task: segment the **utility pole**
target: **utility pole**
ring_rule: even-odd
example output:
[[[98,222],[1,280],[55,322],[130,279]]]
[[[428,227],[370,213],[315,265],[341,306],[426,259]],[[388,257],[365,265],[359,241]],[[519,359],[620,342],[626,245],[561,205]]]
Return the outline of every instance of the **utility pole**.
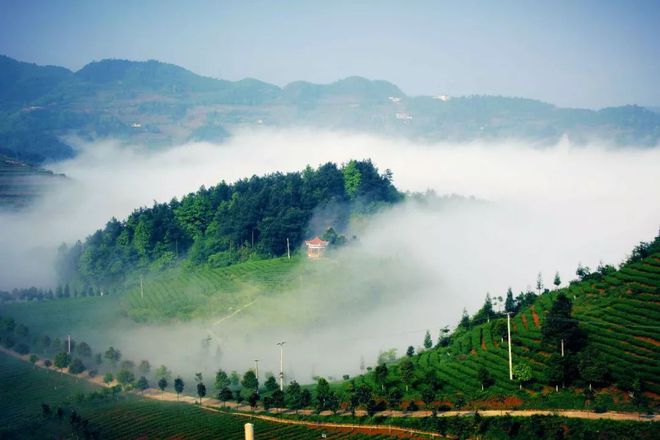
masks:
[[[145,298],[144,297],[143,284],[143,275],[140,275],[140,283],[141,295],[141,299]]]
[[[71,351],[71,340],[70,333],[67,337],[68,345],[68,349],[67,351],[70,355]]]
[[[259,360],[257,359],[254,360],[255,364],[255,374],[257,381],[257,389],[256,391],[258,395],[259,393],[259,370],[258,366],[259,364]]]
[[[288,236],[287,238],[287,251],[288,259],[292,258],[291,257],[290,252],[290,242]]]
[[[512,362],[512,356],[511,339],[510,320],[510,316],[511,312],[507,312],[507,324],[508,340],[508,344],[509,366],[509,372],[510,380],[513,381]]]
[[[283,347],[286,342],[287,341],[282,341],[276,344],[276,345],[280,346],[280,373],[279,378],[280,376],[280,390],[283,391],[284,378],[283,365]]]
[[[564,357],[564,339],[561,339],[561,357]]]

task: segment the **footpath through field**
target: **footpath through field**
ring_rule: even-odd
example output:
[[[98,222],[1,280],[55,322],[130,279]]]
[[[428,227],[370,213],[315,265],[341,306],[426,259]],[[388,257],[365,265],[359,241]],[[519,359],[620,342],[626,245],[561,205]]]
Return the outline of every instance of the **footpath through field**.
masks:
[[[268,411],[261,409],[253,409],[246,405],[240,405],[234,402],[222,402],[217,399],[204,399],[200,406],[206,410],[220,412],[223,407],[236,410],[230,414],[243,417],[255,418],[274,423],[302,425],[314,428],[345,429],[367,433],[382,434],[387,433],[395,435],[417,435],[435,437],[441,437],[436,433],[388,425],[366,425],[335,423],[325,423],[312,421],[285,419],[266,414],[294,414],[293,410],[274,408]],[[621,421],[654,422],[654,417],[645,416],[639,413],[619,412],[612,412],[598,413],[592,411],[576,410],[479,410],[479,414],[484,417],[493,417],[510,415],[516,417],[528,417],[536,415],[558,416],[571,418],[592,419],[603,419]],[[190,404],[197,404],[198,399],[187,395],[179,395],[168,391],[164,392],[151,388],[144,391],[143,397],[155,400],[177,401]],[[375,416],[390,417],[407,417],[422,418],[432,415],[431,411],[420,410],[407,412],[401,411],[388,410],[376,413]],[[78,379],[84,379],[100,386],[109,386],[102,382],[102,378],[98,376],[92,378],[88,376],[87,372],[77,375],[66,372],[60,372]],[[436,413],[438,417],[466,416],[475,414],[476,410],[462,410]],[[13,351],[0,347],[0,351],[29,363],[29,355],[21,355]],[[295,414],[304,415],[312,415],[315,411],[309,410],[300,410]],[[43,365],[43,361],[39,360],[35,365],[41,368],[48,368]],[[333,415],[330,411],[323,411],[319,415],[324,416]],[[355,416],[362,416],[367,413],[358,409]],[[351,412],[338,412],[339,416],[349,416]]]

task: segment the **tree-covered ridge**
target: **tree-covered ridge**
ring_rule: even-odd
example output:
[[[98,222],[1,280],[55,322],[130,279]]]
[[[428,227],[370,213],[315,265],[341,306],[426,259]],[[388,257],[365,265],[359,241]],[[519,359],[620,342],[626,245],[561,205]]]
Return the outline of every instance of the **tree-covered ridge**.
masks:
[[[319,234],[329,227],[342,231],[346,226],[351,214],[371,212],[381,205],[394,203],[403,197],[391,183],[391,172],[380,173],[370,160],[360,161],[354,160],[340,166],[329,162],[314,169],[308,166],[303,172],[278,173],[242,179],[232,184],[222,182],[208,189],[203,187],[196,192],[166,203],[155,203],[152,207],[136,209],[124,222],[112,218],[105,227],[70,248],[63,246],[60,250],[59,271],[64,280],[79,280],[91,285],[102,286],[121,280],[127,273],[137,268],[160,268],[172,265],[179,259],[186,259],[192,265],[208,264],[215,267],[225,266],[254,255],[279,256],[287,253],[287,238],[292,249],[299,247],[308,235]],[[312,218],[319,220],[310,225]]]

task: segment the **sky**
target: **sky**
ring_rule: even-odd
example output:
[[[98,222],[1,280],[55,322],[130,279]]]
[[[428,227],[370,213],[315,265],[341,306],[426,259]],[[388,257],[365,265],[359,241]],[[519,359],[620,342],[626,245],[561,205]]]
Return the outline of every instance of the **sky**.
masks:
[[[325,83],[353,75],[392,81],[410,95],[461,95],[484,94],[537,98],[560,106],[593,108],[629,104],[660,106],[660,1],[562,0],[548,2],[528,1],[316,1],[191,1],[149,0],[135,1],[29,0],[0,0],[0,54],[33,63],[59,65],[75,70],[92,61],[107,58],[142,60],[153,59],[173,63],[207,76],[233,80],[252,77],[282,86],[296,80]]]

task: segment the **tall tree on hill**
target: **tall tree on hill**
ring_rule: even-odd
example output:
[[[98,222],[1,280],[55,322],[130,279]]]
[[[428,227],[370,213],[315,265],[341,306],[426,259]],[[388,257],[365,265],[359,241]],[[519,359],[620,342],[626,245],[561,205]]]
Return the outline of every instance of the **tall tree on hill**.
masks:
[[[415,350],[413,346],[412,345],[407,348],[406,355],[409,357],[413,357],[415,353]]]
[[[544,287],[544,285],[541,272],[539,272],[537,276],[536,284],[536,288],[538,292],[539,296]]]
[[[433,342],[429,331],[427,330],[424,338],[423,345],[425,349],[429,349],[432,348],[433,344]]]
[[[506,294],[505,305],[505,312],[514,314],[517,310],[517,306],[513,294],[511,287],[509,287]]]
[[[65,352],[60,352],[55,356],[54,361],[54,366],[60,370],[60,373],[63,369],[68,367],[71,361],[71,355]]]
[[[121,358],[121,353],[120,351],[115,349],[112,346],[105,352],[104,357],[109,360],[113,368],[116,367],[116,366],[118,362]]]
[[[541,328],[543,343],[559,350],[563,340],[565,349],[573,352],[577,352],[586,344],[586,333],[579,328],[578,320],[572,316],[572,303],[562,291],[557,296]]]
[[[553,283],[556,289],[558,289],[561,284],[561,280],[558,270],[555,274],[554,278]]]
[[[459,325],[462,329],[469,330],[471,325],[471,321],[468,313],[466,308],[464,308],[462,314],[461,321],[460,319]]]
[[[325,378],[322,377],[318,379],[316,391],[316,399],[317,401],[316,406],[317,412],[327,409],[328,403],[332,393],[329,384]]]

